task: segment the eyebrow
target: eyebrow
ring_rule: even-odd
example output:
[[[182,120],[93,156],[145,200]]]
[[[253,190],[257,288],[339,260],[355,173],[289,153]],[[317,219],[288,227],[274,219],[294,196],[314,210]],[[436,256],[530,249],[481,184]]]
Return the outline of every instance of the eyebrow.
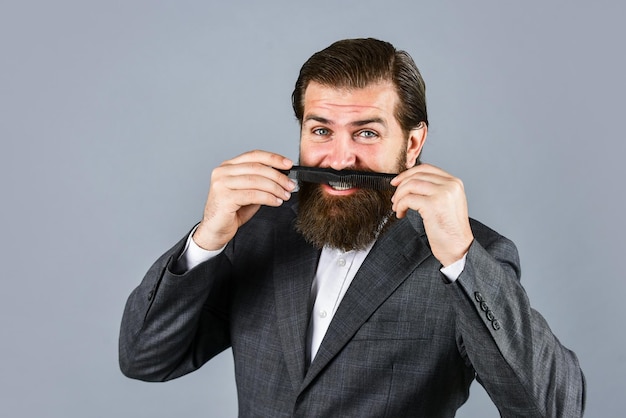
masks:
[[[331,124],[332,122],[328,119],[318,116],[314,115],[310,115],[306,117],[303,122],[305,123],[312,120],[320,123],[327,124]]]
[[[357,121],[351,122],[350,125],[357,126],[363,126],[374,123],[382,125],[386,127],[386,123],[385,122],[382,118],[370,118],[372,119],[368,119]]]
[[[350,123],[350,125],[359,127],[374,123],[380,124],[385,127],[387,126],[386,122],[381,118],[376,117],[373,118],[355,121]],[[324,124],[332,124],[333,122],[326,118],[320,116],[314,115],[309,115],[304,119],[303,123],[305,123],[312,120]]]

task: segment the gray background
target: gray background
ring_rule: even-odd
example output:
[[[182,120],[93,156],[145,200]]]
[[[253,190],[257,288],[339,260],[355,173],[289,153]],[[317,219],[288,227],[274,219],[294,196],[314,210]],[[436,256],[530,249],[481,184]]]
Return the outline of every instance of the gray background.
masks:
[[[616,1],[369,1],[263,2],[157,1],[4,1],[0,5],[1,254],[0,321],[0,415],[4,417],[227,417],[237,415],[230,351],[193,374],[166,384],[151,384],[125,379],[117,367],[117,333],[125,299],[154,259],[181,237],[201,216],[212,167],[248,149],[263,148],[297,158],[298,128],[290,109],[290,94],[300,66],[308,56],[339,38],[369,36],[385,39],[410,52],[426,78],[431,129],[422,159],[461,177],[466,184],[471,214],[517,242],[522,257],[523,281],[535,308],[541,311],[563,343],[577,352],[588,381],[588,417],[621,417],[626,368],[624,325],[625,175],[623,122],[625,117],[624,6]],[[479,385],[473,385],[471,401],[458,414],[462,417],[492,417],[498,414]]]

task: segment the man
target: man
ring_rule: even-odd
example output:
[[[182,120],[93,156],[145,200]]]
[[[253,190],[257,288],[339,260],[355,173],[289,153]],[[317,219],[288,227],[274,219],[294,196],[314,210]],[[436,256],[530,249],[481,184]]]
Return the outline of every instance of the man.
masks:
[[[512,242],[469,217],[462,182],[441,169],[418,161],[428,130],[424,83],[410,56],[385,42],[370,39],[342,40],[313,55],[302,67],[291,101],[301,126],[300,165],[394,173],[392,192],[365,189],[342,183],[314,184],[302,182],[296,194],[296,184],[280,171],[292,168],[293,162],[275,152],[252,151],[225,162],[213,171],[203,219],[192,232],[156,261],[127,302],[120,334],[120,366],[128,377],[160,382],[189,373],[229,346],[233,350],[240,416],[269,417],[451,417],[467,398],[474,377],[483,385],[503,416],[542,417],[581,417],[584,406],[584,378],[575,355],[560,344],[542,317],[532,309],[520,282],[518,254]]]

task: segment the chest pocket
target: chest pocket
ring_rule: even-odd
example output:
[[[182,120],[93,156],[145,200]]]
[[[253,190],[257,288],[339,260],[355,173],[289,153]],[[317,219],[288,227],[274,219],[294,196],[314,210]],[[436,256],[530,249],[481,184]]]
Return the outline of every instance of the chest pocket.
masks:
[[[421,321],[371,321],[364,323],[352,339],[353,341],[366,340],[385,340],[389,341],[396,340],[420,340],[431,339],[434,332],[434,328]]]

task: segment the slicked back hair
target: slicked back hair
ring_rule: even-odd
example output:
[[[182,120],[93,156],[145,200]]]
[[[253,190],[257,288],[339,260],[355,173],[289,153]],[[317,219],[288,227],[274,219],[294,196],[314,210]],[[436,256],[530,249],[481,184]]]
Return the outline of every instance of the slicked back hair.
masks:
[[[395,86],[399,99],[395,114],[396,118],[407,138],[409,131],[418,127],[422,122],[428,126],[425,92],[425,84],[418,69],[410,55],[406,51],[398,50],[390,43],[370,38],[365,39],[348,39],[338,41],[311,56],[302,67],[292,95],[292,105],[297,119],[302,125],[304,109],[304,95],[309,83],[313,81],[328,87],[359,89],[372,84],[389,81]]]

